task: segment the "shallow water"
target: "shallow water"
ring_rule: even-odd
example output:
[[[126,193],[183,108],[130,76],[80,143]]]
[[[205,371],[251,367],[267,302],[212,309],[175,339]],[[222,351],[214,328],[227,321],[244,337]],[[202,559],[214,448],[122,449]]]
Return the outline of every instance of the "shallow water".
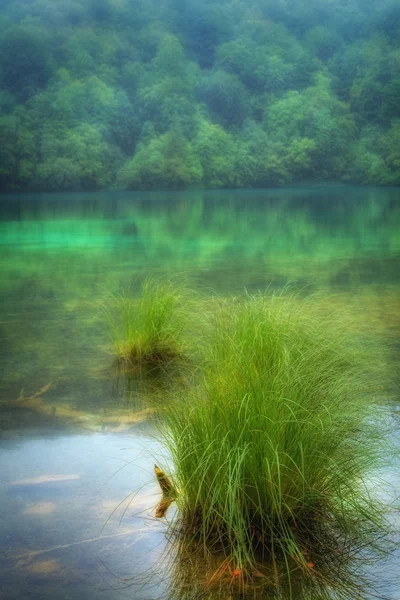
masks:
[[[148,274],[189,277],[203,295],[216,291],[224,295],[288,285],[297,291],[329,293],[325,301],[362,324],[371,334],[387,341],[394,365],[399,365],[400,299],[400,190],[335,186],[314,186],[276,190],[222,192],[25,195],[0,197],[1,296],[0,339],[1,386],[0,391],[0,553],[3,572],[0,588],[4,598],[115,598],[120,596],[149,599],[172,595],[162,553],[167,549],[166,524],[153,519],[158,491],[153,474],[153,463],[162,451],[153,440],[146,410],[146,395],[152,393],[146,382],[126,384],[113,370],[107,333],[98,308],[107,293],[129,289]],[[400,598],[400,585],[393,573],[400,569],[400,555],[396,554],[375,568],[383,597]],[[400,491],[398,464],[387,473]],[[398,390],[392,384],[389,400],[396,414]],[[141,489],[135,498],[130,492]]]
[[[0,500],[3,508],[0,517],[2,569],[1,597],[8,600],[20,598],[114,598],[112,590],[128,584],[127,579],[135,573],[143,580],[147,580],[146,571],[157,566],[158,555],[165,543],[165,524],[154,519],[154,507],[160,494],[152,476],[152,460],[149,437],[138,431],[134,437],[108,434],[84,435],[73,434],[48,437],[44,430],[43,435],[32,439],[27,435],[18,440],[1,441],[2,476],[0,488]],[[134,596],[139,598],[159,597],[149,594],[149,586],[146,590]],[[141,491],[132,496],[132,489]]]

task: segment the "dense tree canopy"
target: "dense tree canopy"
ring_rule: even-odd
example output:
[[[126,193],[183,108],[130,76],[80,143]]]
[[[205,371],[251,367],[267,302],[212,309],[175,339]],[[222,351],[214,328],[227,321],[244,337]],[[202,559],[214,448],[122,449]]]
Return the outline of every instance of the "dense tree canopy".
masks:
[[[306,0],[62,0],[3,0],[0,24],[0,190],[67,190],[115,188],[136,189],[201,187],[250,187],[276,185],[307,179],[335,180],[384,185],[400,185],[400,0]]]

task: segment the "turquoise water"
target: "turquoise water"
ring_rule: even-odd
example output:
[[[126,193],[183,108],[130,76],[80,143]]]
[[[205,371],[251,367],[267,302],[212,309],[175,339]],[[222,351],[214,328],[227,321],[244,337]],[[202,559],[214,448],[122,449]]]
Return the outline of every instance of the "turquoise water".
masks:
[[[121,595],[132,598],[176,597],[164,558],[168,548],[165,523],[153,519],[158,491],[154,482],[153,463],[162,450],[154,441],[145,410],[146,382],[127,382],[113,370],[110,344],[99,306],[108,294],[133,289],[146,275],[158,275],[188,279],[205,297],[215,291],[224,295],[289,286],[300,293],[321,292],[332,307],[354,315],[365,328],[388,345],[393,366],[398,366],[400,321],[400,190],[335,186],[314,186],[264,191],[32,195],[0,196],[0,364],[1,368],[0,399],[0,555],[5,568],[0,588],[5,598],[117,598]],[[395,572],[400,566],[400,557],[394,553],[390,562],[383,562],[373,570],[389,599],[400,598]],[[398,391],[392,383],[388,400],[395,416]],[[400,491],[397,466],[387,473]],[[140,488],[140,494],[129,503],[131,492]]]

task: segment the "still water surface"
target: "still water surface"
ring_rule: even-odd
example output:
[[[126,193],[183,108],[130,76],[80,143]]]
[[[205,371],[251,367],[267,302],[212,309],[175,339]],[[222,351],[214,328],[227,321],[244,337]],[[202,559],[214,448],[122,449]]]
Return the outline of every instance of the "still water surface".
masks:
[[[314,186],[263,191],[164,193],[113,193],[4,196],[0,198],[0,315],[0,560],[1,564],[0,597],[9,600],[18,598],[111,599],[123,597],[150,600],[163,597],[176,598],[164,557],[168,553],[167,524],[153,519],[159,492],[153,476],[153,464],[162,453],[147,417],[145,396],[152,393],[144,382],[127,385],[112,367],[109,342],[99,306],[107,293],[130,289],[146,275],[189,277],[202,294],[217,292],[224,295],[287,286],[302,292],[323,292],[329,304],[355,316],[374,335],[387,342],[394,367],[399,364],[400,302],[400,190],[335,186]],[[375,568],[382,598],[400,599],[400,589],[396,569],[400,572],[400,555],[396,553]],[[394,465],[387,475],[400,492],[399,465]],[[391,387],[389,401],[397,418],[397,390]]]

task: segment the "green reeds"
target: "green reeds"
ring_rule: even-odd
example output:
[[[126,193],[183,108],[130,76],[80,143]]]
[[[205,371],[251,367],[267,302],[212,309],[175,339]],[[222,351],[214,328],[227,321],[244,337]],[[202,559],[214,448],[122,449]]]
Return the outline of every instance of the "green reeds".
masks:
[[[103,309],[108,326],[109,334],[118,360],[132,365],[137,364],[162,365],[183,355],[186,348],[185,333],[191,314],[191,297],[186,288],[177,286],[168,281],[162,283],[151,280],[147,280],[142,284],[138,296],[123,294],[111,296],[103,305]]]
[[[355,341],[346,331],[346,324],[322,312],[315,301],[279,296],[267,298],[260,295],[232,301],[215,301],[208,320],[208,334],[204,336],[204,374],[202,380],[181,398],[170,403],[164,411],[163,434],[174,464],[173,484],[176,488],[180,529],[203,543],[205,549],[225,552],[237,577],[251,577],[260,571],[259,565],[266,561],[275,565],[281,562],[289,570],[299,567],[310,573],[317,571],[324,554],[350,552],[373,540],[373,532],[382,526],[382,508],[372,496],[372,483],[367,479],[379,464],[382,455],[379,407],[375,399],[380,386],[374,367],[376,360],[375,348]]]

